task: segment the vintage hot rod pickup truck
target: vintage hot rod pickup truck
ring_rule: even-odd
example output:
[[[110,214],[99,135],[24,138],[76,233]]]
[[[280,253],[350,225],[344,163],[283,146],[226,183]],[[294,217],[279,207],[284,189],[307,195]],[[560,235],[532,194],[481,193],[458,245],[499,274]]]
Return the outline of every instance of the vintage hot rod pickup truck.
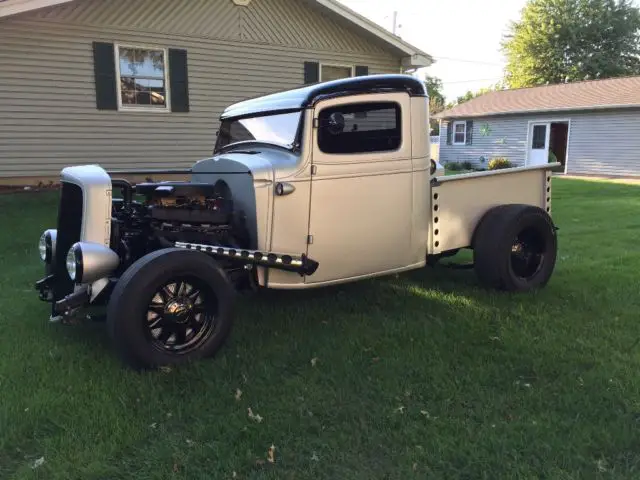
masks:
[[[199,161],[188,171],[189,181],[164,181],[133,184],[96,165],[72,166],[62,170],[57,228],[43,232],[38,249],[46,271],[36,286],[42,300],[52,303],[51,322],[62,322],[96,306],[106,307],[106,325],[117,351],[130,366],[152,368],[214,355],[229,334],[236,291],[247,288],[304,289],[332,285],[422,268],[462,249],[473,249],[474,267],[481,285],[508,291],[527,291],[546,285],[555,267],[557,247],[556,228],[551,218],[551,171],[555,164],[446,176],[442,167],[430,158],[428,97],[421,81],[405,75],[375,75],[321,83],[253,99],[230,106],[223,112],[213,156]]]

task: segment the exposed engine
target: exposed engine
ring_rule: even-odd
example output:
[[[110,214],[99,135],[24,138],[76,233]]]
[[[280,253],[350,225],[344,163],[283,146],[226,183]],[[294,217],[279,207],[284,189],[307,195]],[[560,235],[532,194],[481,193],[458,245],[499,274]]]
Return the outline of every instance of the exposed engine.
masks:
[[[150,252],[161,248],[172,247],[176,242],[203,243],[239,248],[247,248],[249,244],[249,237],[243,213],[235,211],[231,191],[226,182],[220,180],[214,184],[183,182],[144,183],[133,186],[122,180],[113,180],[114,190],[121,189],[123,198],[113,198],[111,240],[111,248],[117,252],[122,260],[121,268],[125,269],[139,258]]]

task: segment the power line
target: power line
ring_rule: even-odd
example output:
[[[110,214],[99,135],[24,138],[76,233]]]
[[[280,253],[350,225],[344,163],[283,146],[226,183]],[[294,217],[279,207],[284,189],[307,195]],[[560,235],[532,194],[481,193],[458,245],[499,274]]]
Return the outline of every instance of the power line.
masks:
[[[432,55],[433,58],[440,60],[454,61],[458,62],[471,63],[488,65],[495,66],[503,66],[502,64],[490,62],[480,61],[477,60],[463,59],[448,57],[434,56]]]
[[[480,79],[461,80],[451,81],[444,81],[441,83],[446,84],[469,83],[475,82],[494,81],[501,80],[501,77],[494,77],[496,78]]]

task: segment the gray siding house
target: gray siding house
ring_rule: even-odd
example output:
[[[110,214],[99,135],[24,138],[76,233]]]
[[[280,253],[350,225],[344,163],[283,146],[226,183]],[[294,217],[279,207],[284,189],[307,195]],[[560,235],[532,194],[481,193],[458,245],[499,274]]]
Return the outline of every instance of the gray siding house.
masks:
[[[212,153],[219,115],[227,105],[244,99],[323,80],[378,73],[396,73],[429,65],[432,61],[430,56],[333,0],[0,0],[0,183],[28,182],[37,178],[56,177],[66,165],[98,163],[112,169],[153,168],[183,168]]]
[[[443,164],[451,162],[471,162],[475,167],[486,168],[489,161],[497,157],[505,157],[517,166],[532,165],[556,160],[564,165],[564,173],[612,176],[640,176],[640,77],[619,78],[491,92],[454,107],[434,116],[440,120],[440,136],[439,161]]]

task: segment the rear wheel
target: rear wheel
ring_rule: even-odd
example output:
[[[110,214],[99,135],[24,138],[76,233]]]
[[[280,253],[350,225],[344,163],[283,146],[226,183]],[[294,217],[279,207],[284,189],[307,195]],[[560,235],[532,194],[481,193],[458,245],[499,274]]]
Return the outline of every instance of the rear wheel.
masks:
[[[107,323],[110,335],[119,353],[128,364],[137,368],[153,368],[180,363],[210,356],[216,353],[230,332],[233,300],[235,292],[225,273],[213,259],[200,252],[177,249],[167,249],[154,252],[140,259],[129,268],[119,280],[111,296],[107,310]]]
[[[484,217],[477,228],[473,244],[475,269],[479,279],[485,286],[508,291],[529,291],[546,285],[554,271],[557,254],[557,243],[556,230],[550,217],[543,209],[528,205],[503,205],[490,210]]]

